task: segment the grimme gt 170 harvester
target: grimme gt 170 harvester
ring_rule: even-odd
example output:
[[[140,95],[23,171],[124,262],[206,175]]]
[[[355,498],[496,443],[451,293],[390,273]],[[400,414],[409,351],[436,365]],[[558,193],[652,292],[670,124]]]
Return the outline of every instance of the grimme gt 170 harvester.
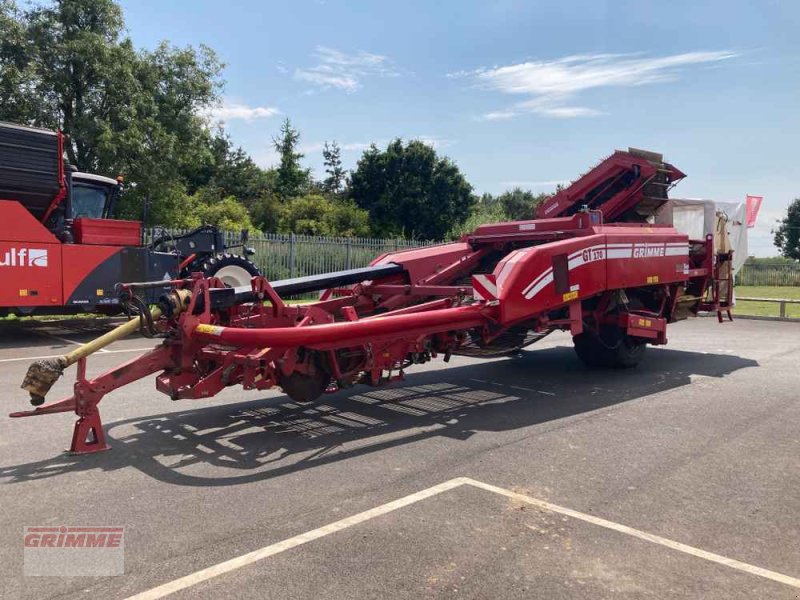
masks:
[[[65,137],[62,133],[0,122],[0,276],[4,285],[0,286],[0,315],[63,314],[86,312],[118,313],[121,309],[115,283],[161,279],[175,279],[196,271],[220,278],[229,285],[244,285],[260,272],[247,257],[247,248],[238,254],[229,252],[221,232],[212,226],[204,226],[181,236],[166,235],[144,245],[141,222],[113,219],[114,210],[122,190],[122,181],[77,171],[63,160]],[[154,301],[158,294],[153,287],[150,294]]]
[[[176,400],[207,398],[234,384],[257,390],[278,386],[296,402],[310,402],[328,390],[359,384],[380,385],[400,378],[409,366],[456,354],[486,358],[514,352],[559,329],[571,332],[579,359],[593,367],[632,367],[640,361],[648,344],[666,344],[666,325],[704,311],[726,311],[731,298],[720,298],[720,269],[731,260],[731,252],[716,251],[713,236],[693,241],[669,225],[653,225],[651,217],[668,199],[667,190],[685,175],[654,152],[619,150],[538,207],[536,219],[481,226],[457,242],[390,253],[376,258],[369,267],[274,282],[257,275],[248,286],[231,287],[199,273],[169,282],[171,290],[160,298],[158,307],[62,357],[37,361],[30,367],[23,384],[37,409],[10,415],[20,417],[75,410],[78,416],[70,450],[76,454],[107,449],[98,410],[99,402],[108,392],[156,372],[156,389]],[[156,348],[91,380],[86,378],[86,356],[136,329],[164,339]],[[67,366],[78,363],[73,396],[43,405],[45,395]],[[317,303],[289,306],[284,297],[315,291],[322,293]],[[128,298],[152,286],[163,286],[162,282],[122,286]]]

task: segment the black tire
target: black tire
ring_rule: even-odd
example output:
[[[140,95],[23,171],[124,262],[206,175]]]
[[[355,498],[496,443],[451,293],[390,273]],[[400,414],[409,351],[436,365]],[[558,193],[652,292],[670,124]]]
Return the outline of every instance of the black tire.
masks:
[[[226,253],[216,255],[206,259],[199,265],[199,269],[192,269],[201,271],[205,277],[220,277],[224,283],[230,287],[245,286],[249,285],[251,278],[260,274],[258,267],[248,259],[240,255]]]
[[[612,326],[603,326],[599,337],[592,332],[587,331],[573,338],[575,351],[581,361],[591,367],[618,368],[630,368],[636,366],[643,358],[646,348],[645,343],[624,333],[621,328]]]
[[[608,354],[605,348],[601,346],[596,336],[593,333],[585,332],[573,337],[574,349],[579,359],[586,365],[593,368],[608,367]]]

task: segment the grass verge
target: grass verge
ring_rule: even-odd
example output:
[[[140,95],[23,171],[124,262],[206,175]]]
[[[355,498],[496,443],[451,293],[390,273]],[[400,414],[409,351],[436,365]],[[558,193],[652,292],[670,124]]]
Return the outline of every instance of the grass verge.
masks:
[[[737,298],[750,297],[784,299],[800,300],[800,287],[794,286],[737,286],[734,291],[737,299],[734,314],[758,316],[768,316],[775,317],[779,316],[780,304],[772,302],[762,302],[742,301]],[[786,304],[786,316],[792,318],[800,318],[800,304]]]

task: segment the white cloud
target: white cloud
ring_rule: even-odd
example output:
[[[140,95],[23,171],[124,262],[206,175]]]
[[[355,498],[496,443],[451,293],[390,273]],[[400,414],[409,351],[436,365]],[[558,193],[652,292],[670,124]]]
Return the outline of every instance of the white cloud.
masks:
[[[325,89],[334,88],[351,93],[362,87],[362,80],[371,76],[395,76],[399,73],[392,67],[388,58],[381,55],[364,52],[349,54],[323,46],[317,46],[314,54],[319,64],[312,67],[295,69],[294,78]]]
[[[681,71],[691,66],[706,63],[715,63],[739,56],[735,51],[698,51],[659,57],[649,57],[638,54],[597,54],[573,55],[550,61],[531,61],[509,65],[448,74],[452,78],[469,78],[481,88],[500,92],[505,94],[529,97],[508,107],[486,113],[482,118],[488,120],[507,119],[530,113],[557,118],[570,118],[594,116],[601,113],[594,108],[571,104],[584,91],[606,87],[632,87],[677,80]]]
[[[270,118],[281,113],[276,107],[262,106],[249,106],[245,104],[228,102],[223,102],[220,106],[211,108],[207,113],[210,118],[215,121],[227,122],[233,120],[239,120],[250,121],[262,118]]]

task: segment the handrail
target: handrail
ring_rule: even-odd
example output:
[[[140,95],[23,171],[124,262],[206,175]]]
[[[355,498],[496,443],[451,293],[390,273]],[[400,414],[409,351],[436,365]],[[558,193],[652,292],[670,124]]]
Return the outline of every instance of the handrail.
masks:
[[[772,302],[783,302],[791,304],[800,304],[800,299],[767,298],[755,297],[741,297],[737,296],[736,299],[742,301]]]
[[[746,297],[736,297],[736,301],[768,302],[779,303],[779,318],[787,318],[786,307],[787,304],[800,304],[800,299],[772,298]]]

